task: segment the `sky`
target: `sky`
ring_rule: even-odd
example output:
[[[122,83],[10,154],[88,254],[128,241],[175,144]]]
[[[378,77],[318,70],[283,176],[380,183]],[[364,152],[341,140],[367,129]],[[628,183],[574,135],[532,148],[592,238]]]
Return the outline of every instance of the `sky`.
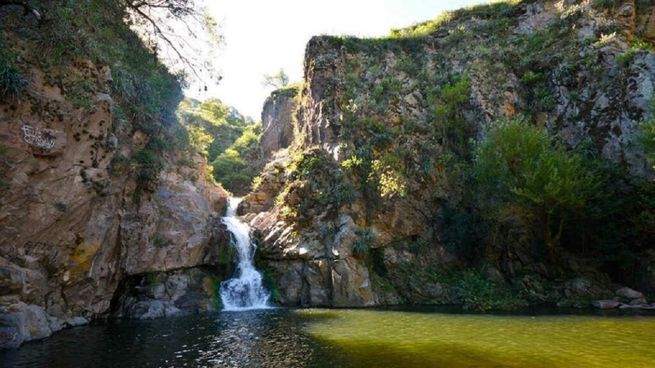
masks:
[[[227,104],[235,107],[243,114],[259,120],[264,101],[273,89],[262,86],[264,74],[272,74],[283,68],[293,82],[302,81],[305,45],[313,35],[351,35],[365,37],[387,36],[391,28],[399,28],[434,18],[442,12],[485,2],[480,0],[208,0],[208,10],[220,24],[225,43],[217,53],[216,65],[223,79],[218,85],[209,85],[207,92],[188,91],[194,97],[201,99],[217,97]]]

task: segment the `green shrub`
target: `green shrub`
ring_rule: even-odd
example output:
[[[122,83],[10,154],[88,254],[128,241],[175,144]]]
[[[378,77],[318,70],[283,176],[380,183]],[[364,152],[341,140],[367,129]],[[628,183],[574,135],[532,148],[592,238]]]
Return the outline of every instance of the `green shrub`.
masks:
[[[56,202],[52,205],[59,211],[62,212],[66,212],[67,208],[67,206],[65,203],[61,202]]]
[[[357,229],[356,232],[357,238],[353,245],[353,255],[359,258],[365,259],[369,253],[370,247],[375,238],[374,232],[367,228],[362,229]]]
[[[529,70],[522,76],[521,81],[523,83],[531,86],[538,83],[546,81],[545,80],[545,78],[542,72],[534,72],[530,70]]]
[[[639,125],[639,141],[643,147],[648,161],[655,169],[655,119],[651,119],[643,122]]]
[[[466,157],[469,152],[469,140],[475,135],[475,127],[464,116],[464,107],[469,105],[470,93],[470,82],[467,77],[459,76],[455,76],[451,82],[446,84],[438,90],[434,97],[434,122],[435,132],[437,136],[442,142],[444,148],[451,151],[460,157]]]
[[[0,40],[0,98],[5,99],[16,97],[21,94],[27,85],[27,80],[23,73],[13,62],[11,53],[7,50],[5,45]]]
[[[154,191],[157,183],[160,171],[164,168],[164,160],[162,156],[162,150],[157,143],[152,145],[149,143],[145,148],[139,151],[134,155],[133,160],[137,165],[137,187],[134,194],[135,202],[139,202],[143,191],[150,192]]]
[[[489,210],[497,212],[499,209],[520,208],[532,214],[541,227],[541,239],[549,251],[553,255],[560,242],[566,215],[584,208],[588,203],[601,183],[601,178],[587,166],[584,158],[575,152],[569,152],[562,146],[557,144],[545,129],[532,126],[520,120],[505,122],[501,122],[489,131],[486,138],[478,147],[474,168],[477,181],[480,186]]]
[[[251,189],[255,178],[258,174],[261,167],[261,162],[259,145],[260,129],[260,124],[246,126],[240,137],[234,141],[232,145],[218,156],[211,164],[213,168],[213,176],[215,180],[219,182],[228,190],[236,194],[241,195],[245,194]]]
[[[528,303],[510,290],[500,287],[484,277],[481,273],[471,270],[466,270],[454,274],[450,276],[450,282],[460,289],[463,305],[466,310],[483,311],[498,309],[515,309]]]
[[[228,190],[236,194],[244,194],[248,192],[253,179],[256,174],[248,165],[241,156],[239,152],[233,149],[228,149],[216,158],[212,163],[214,178],[224,186]]]
[[[155,236],[152,243],[154,247],[158,248],[162,248],[167,247],[170,243],[169,241],[159,236]]]
[[[352,202],[355,195],[352,184],[338,164],[324,150],[317,148],[295,153],[286,168],[289,175],[289,179],[276,200],[276,204],[283,208],[283,216],[304,223],[312,220],[316,216],[327,213],[330,218],[334,218],[342,206]]]

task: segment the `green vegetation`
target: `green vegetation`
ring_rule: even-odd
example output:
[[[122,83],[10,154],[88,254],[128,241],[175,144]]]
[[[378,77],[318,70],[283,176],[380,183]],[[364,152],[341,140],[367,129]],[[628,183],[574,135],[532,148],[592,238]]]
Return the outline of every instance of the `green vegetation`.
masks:
[[[618,0],[592,0],[591,4],[594,9],[605,10],[615,10],[619,7],[618,6],[622,4],[622,1]]]
[[[532,126],[522,121],[501,122],[489,132],[487,138],[478,148],[474,169],[477,180],[485,196],[484,201],[492,203],[489,212],[502,212],[506,216],[509,209],[534,219],[536,226],[542,225],[541,237],[552,256],[559,245],[566,217],[571,213],[584,208],[600,186],[599,176],[586,167],[583,157],[556,144],[545,129]]]
[[[237,110],[224,104],[219,99],[209,99],[201,102],[191,99],[185,99],[180,104],[178,110],[178,115],[189,133],[191,145],[199,152],[203,154],[210,162],[214,161],[220,154],[228,149],[244,132],[248,127],[254,124],[254,122],[240,114]]]
[[[167,247],[170,243],[169,241],[159,236],[156,236],[153,240],[152,245],[157,248],[162,248]]]
[[[472,6],[468,8],[463,8],[449,12],[444,12],[435,19],[428,21],[419,23],[413,26],[401,29],[393,29],[390,34],[391,38],[412,37],[422,37],[440,30],[447,26],[460,20],[464,17],[491,20],[505,19],[513,15],[515,11],[515,5],[519,4],[522,0],[509,0],[505,1],[499,1],[492,4],[485,4]]]
[[[371,243],[373,242],[375,237],[373,232],[369,229],[365,228],[363,229],[357,229],[356,234],[357,238],[353,246],[353,254],[358,257],[365,259],[368,255],[371,247]]]
[[[277,73],[273,74],[268,74],[264,75],[262,84],[265,86],[274,88],[275,90],[282,89],[288,87],[289,83],[289,77],[283,69],[280,69]]]
[[[465,309],[476,311],[482,311],[504,309],[515,309],[522,306],[526,306],[527,302],[514,292],[504,287],[499,286],[489,280],[480,273],[472,270],[464,270],[464,271],[452,274],[449,277],[452,284],[456,285],[461,291],[462,303]]]
[[[202,102],[186,99],[179,106],[178,115],[185,126],[189,136],[189,142],[192,147],[207,158],[212,168],[213,178],[222,184],[224,188],[238,195],[245,195],[251,188],[251,184],[261,168],[260,151],[258,145],[261,132],[261,125],[242,115],[235,109],[224,104],[218,99],[209,99]]]
[[[33,60],[44,73],[46,83],[59,88],[65,97],[74,107],[89,110],[95,109],[96,93],[103,90],[105,74],[111,72],[111,92],[114,114],[118,123],[113,125],[116,130],[124,122],[130,124],[127,133],[139,131],[145,134],[146,146],[132,157],[132,170],[136,170],[137,184],[134,199],[140,199],[142,192],[154,189],[158,173],[173,155],[172,150],[185,150],[189,141],[186,131],[181,128],[176,119],[175,110],[182,96],[183,75],[173,75],[157,58],[151,44],[146,45],[124,20],[130,18],[126,7],[131,5],[124,2],[58,0],[39,4],[39,13],[43,15],[44,21],[38,23],[31,20],[12,22],[3,25],[7,41],[11,40],[10,35],[18,35],[27,43],[20,48],[25,55],[20,55],[27,60]],[[21,73],[10,61],[4,49],[0,54],[0,72],[3,95],[19,93],[26,83]],[[11,8],[16,10],[16,17],[23,16],[19,8]],[[31,55],[27,50],[37,50],[38,54]],[[151,6],[146,1],[142,6]]]
[[[53,205],[58,211],[62,212],[66,212],[67,210],[67,206],[65,203],[58,201],[53,204]]]
[[[27,85],[27,80],[22,72],[15,64],[13,55],[0,38],[0,99],[7,99],[17,97],[24,89]]]
[[[639,141],[644,148],[647,159],[651,165],[655,168],[655,119],[649,119],[649,120],[642,122],[639,127],[640,131],[639,137]]]
[[[259,174],[260,164],[259,137],[261,133],[259,124],[249,126],[245,129],[242,135],[227,149],[216,158],[212,163],[214,178],[219,182],[227,189],[234,193],[242,195],[246,193],[250,190],[255,177]]]
[[[316,148],[295,155],[287,168],[290,180],[276,199],[278,207],[282,208],[282,213],[287,219],[296,221],[301,224],[305,224],[319,214],[325,212],[334,218],[342,205],[352,202],[355,194],[352,185],[338,165],[323,150]]]
[[[465,119],[464,111],[461,107],[466,106],[470,96],[470,83],[467,78],[460,76],[455,76],[452,82],[446,84],[435,93],[433,105],[435,110],[433,124],[444,149],[448,150],[452,150],[455,155],[463,158],[467,156],[469,145],[469,139],[475,135],[475,126],[470,122]]]

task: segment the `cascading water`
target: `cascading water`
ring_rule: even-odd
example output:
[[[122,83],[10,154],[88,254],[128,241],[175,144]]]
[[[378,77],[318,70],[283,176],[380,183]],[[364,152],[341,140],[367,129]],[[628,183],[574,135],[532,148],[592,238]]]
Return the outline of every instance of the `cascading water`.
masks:
[[[237,249],[238,262],[237,271],[235,277],[221,283],[220,290],[220,296],[225,311],[235,311],[268,308],[268,300],[270,295],[262,285],[262,276],[254,267],[253,260],[256,247],[250,240],[250,229],[248,225],[240,220],[236,215],[237,208],[242,199],[240,198],[229,198],[226,216],[221,219],[233,236],[233,245]]]

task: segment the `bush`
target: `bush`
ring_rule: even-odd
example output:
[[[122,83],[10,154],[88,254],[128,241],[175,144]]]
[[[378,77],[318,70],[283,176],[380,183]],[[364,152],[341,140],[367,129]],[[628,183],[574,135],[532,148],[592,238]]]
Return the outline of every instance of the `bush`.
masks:
[[[0,41],[0,98],[5,99],[14,98],[21,94],[27,85],[27,80],[21,70],[15,66],[11,59],[11,55],[6,49],[4,44]]]
[[[224,186],[228,190],[238,195],[247,193],[256,174],[248,165],[241,156],[239,152],[233,149],[228,149],[216,158],[212,163],[214,178]]]
[[[169,241],[159,236],[155,236],[155,237],[153,240],[152,245],[157,248],[162,248],[167,247],[170,243]]]
[[[526,301],[522,299],[511,291],[500,287],[484,277],[481,273],[471,270],[467,270],[451,275],[451,283],[460,289],[463,304],[465,309],[477,311],[484,311],[496,309],[514,309],[526,305]]]
[[[556,143],[545,129],[532,126],[521,120],[500,123],[490,130],[485,140],[479,145],[475,161],[475,175],[488,210],[494,212],[514,207],[532,214],[541,227],[541,238],[552,256],[559,245],[565,219],[567,214],[584,208],[601,184],[600,177],[587,166],[584,158],[575,152],[570,152]]]
[[[59,211],[62,212],[66,212],[67,210],[67,206],[65,203],[61,202],[56,202],[52,205]]]
[[[260,170],[261,162],[259,146],[260,125],[250,125],[245,128],[242,135],[227,149],[216,158],[212,163],[214,179],[222,184],[229,191],[239,195],[246,194],[251,188],[255,178]]]
[[[342,206],[353,201],[355,195],[353,186],[339,166],[323,149],[314,148],[303,152],[296,153],[288,165],[289,180],[278,196],[276,204],[283,208],[285,217],[303,222],[310,221],[316,217],[325,213],[331,218],[335,217]]]
[[[368,256],[371,243],[373,242],[375,237],[373,232],[369,229],[357,229],[356,232],[357,238],[353,246],[353,255],[359,258],[365,259]]]
[[[639,126],[639,141],[643,147],[648,161],[655,169],[655,119],[651,119],[641,123]]]
[[[438,91],[434,97],[434,119],[433,123],[436,131],[436,134],[443,144],[444,148],[451,151],[460,157],[465,158],[469,152],[469,140],[475,135],[475,127],[464,116],[465,107],[469,105],[470,93],[470,82],[467,77],[459,76],[455,76],[451,82],[446,84]]]

